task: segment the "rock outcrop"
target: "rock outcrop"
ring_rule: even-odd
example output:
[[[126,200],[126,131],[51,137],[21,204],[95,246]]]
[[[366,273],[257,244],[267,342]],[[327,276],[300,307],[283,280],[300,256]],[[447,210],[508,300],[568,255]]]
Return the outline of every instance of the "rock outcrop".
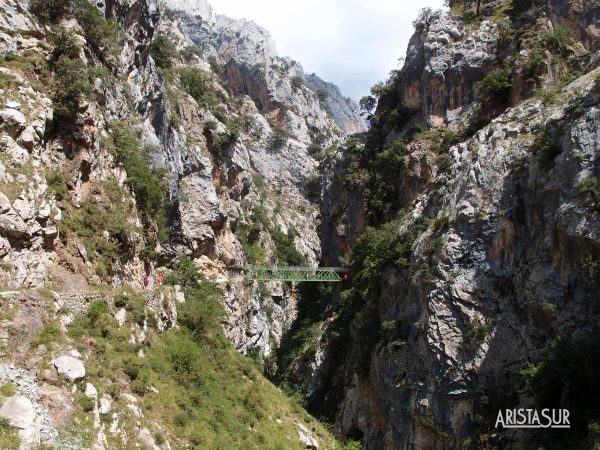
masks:
[[[396,108],[417,115],[422,122],[434,126],[459,122],[462,116],[468,113],[475,100],[475,84],[482,79],[487,73],[499,64],[496,53],[498,38],[497,24],[490,20],[484,20],[474,33],[467,34],[462,23],[446,13],[438,11],[431,13],[425,13],[415,23],[416,31],[409,43],[406,55],[406,61],[388,96],[383,96],[378,105],[379,112]]]
[[[86,373],[84,364],[79,358],[69,355],[57,357],[53,362],[53,366],[54,365],[59,375],[72,382],[80,381],[84,378]]]
[[[463,17],[442,12],[425,13],[417,22],[404,67],[384,87],[367,142],[350,142],[328,166],[322,184],[323,252],[326,263],[352,262],[351,280],[334,293],[327,311],[313,319],[315,332],[283,376],[303,386],[314,411],[329,415],[344,436],[361,440],[366,449],[403,448],[477,448],[484,445],[518,449],[531,447],[539,435],[527,430],[511,431],[493,428],[500,407],[539,407],[522,374],[552,353],[558,336],[573,344],[597,341],[600,322],[594,306],[598,300],[594,271],[598,264],[598,213],[593,194],[598,172],[598,70],[593,70],[595,46],[582,37],[598,7],[571,2],[550,2],[538,17],[512,15],[502,20],[534,20],[541,37],[562,33],[561,26],[571,26],[583,40],[562,49],[561,57],[585,71],[566,78],[555,70],[551,49],[535,64],[537,95],[521,81],[526,60],[534,51],[536,37],[522,40],[517,31],[506,43],[506,22],[489,16],[505,2],[483,2],[482,16],[476,25],[465,26]],[[373,193],[382,191],[380,179],[353,182],[373,160],[357,160],[355,154],[384,157],[397,150],[403,158],[398,174],[383,187],[394,187],[383,203]],[[498,56],[521,45],[515,67],[505,71],[510,89],[496,91],[507,101],[488,110],[482,104],[481,81],[491,72],[505,68]],[[377,227],[379,235],[366,228],[368,224]],[[577,53],[580,44],[591,53]]]
[[[309,118],[313,115],[322,113],[321,101],[326,105],[338,127],[348,134],[366,131],[366,125],[360,114],[357,105],[350,99],[344,98],[337,87],[320,79],[316,74],[305,74],[300,63],[289,58],[279,57],[274,40],[266,30],[255,23],[245,19],[235,20],[225,16],[216,14],[206,2],[199,3],[183,1],[165,3],[167,9],[178,12],[177,21],[181,32],[192,40],[206,56],[213,56],[226,65],[225,77],[233,93],[250,95],[260,106],[261,110],[273,109],[272,101],[297,108],[298,121]],[[294,89],[289,86],[291,77],[296,77],[296,85],[304,80],[310,91],[318,96],[315,103],[313,95],[298,88]],[[307,96],[309,105],[304,106],[298,101]],[[301,90],[292,98],[293,90]]]

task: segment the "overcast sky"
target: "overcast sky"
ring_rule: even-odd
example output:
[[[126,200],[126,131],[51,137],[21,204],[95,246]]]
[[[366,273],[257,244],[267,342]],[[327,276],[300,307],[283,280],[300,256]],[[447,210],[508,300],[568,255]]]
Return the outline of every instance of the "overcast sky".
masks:
[[[209,0],[216,12],[235,18],[251,19],[271,32],[276,42],[280,55],[289,56],[301,62],[306,72],[316,72],[321,78],[336,83],[345,95],[357,100],[368,93],[371,86],[378,81],[386,79],[390,70],[398,67],[398,59],[405,54],[408,41],[412,33],[412,22],[422,7],[442,8],[443,0],[310,0],[291,1],[271,0]]]

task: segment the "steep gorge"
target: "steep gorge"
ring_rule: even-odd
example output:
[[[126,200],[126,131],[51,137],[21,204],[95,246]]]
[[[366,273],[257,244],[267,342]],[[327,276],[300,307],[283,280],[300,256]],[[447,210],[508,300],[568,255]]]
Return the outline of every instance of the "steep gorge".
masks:
[[[484,448],[592,448],[599,443],[600,399],[595,374],[598,367],[598,283],[600,271],[598,188],[600,4],[595,1],[483,0],[478,15],[474,1],[452,0],[449,11],[422,10],[402,68],[372,90],[369,130],[357,105],[315,74],[306,74],[298,62],[278,55],[269,33],[253,22],[217,15],[205,0],[85,2],[0,0],[0,188],[1,284],[3,357],[0,363],[1,443],[8,448],[34,448],[41,443],[60,448],[306,448],[427,449]],[[247,264],[348,265],[349,278],[338,285],[247,282],[241,268]],[[493,428],[499,407],[569,407],[573,428],[562,434]],[[295,401],[299,398],[314,417],[330,422],[342,445]],[[156,286],[152,278],[164,273],[167,286]],[[150,275],[151,287],[142,291],[144,275]]]

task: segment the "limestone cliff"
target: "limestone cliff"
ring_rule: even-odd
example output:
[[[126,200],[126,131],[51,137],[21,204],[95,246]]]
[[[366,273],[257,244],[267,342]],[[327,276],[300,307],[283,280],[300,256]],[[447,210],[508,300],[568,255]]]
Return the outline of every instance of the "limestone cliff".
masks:
[[[451,2],[451,12],[424,12],[416,22],[405,65],[382,88],[371,130],[365,140],[349,140],[328,167],[322,184],[323,252],[326,263],[351,263],[350,282],[325,297],[326,311],[304,315],[305,325],[296,336],[315,330],[296,351],[282,355],[289,368],[280,372],[282,381],[302,386],[312,409],[330,417],[344,436],[361,440],[366,449],[535,448],[588,448],[596,439],[587,432],[594,415],[575,413],[573,432],[568,437],[523,430],[505,430],[493,428],[499,408],[576,406],[576,398],[596,397],[595,386],[567,391],[562,384],[547,384],[544,392],[539,377],[552,377],[557,353],[567,347],[562,365],[577,364],[582,369],[562,377],[563,384],[579,376],[592,380],[594,372],[577,359],[578,349],[597,341],[600,322],[597,315],[598,215],[595,201],[598,172],[598,37],[594,34],[598,5],[586,2],[483,2],[479,18],[475,17],[475,2]]]
[[[191,256],[202,270],[221,281],[229,311],[226,329],[238,349],[256,348],[267,356],[294,316],[295,294],[285,286],[271,286],[267,289],[244,285],[238,269],[248,263],[288,263],[280,258],[287,245],[313,265],[319,261],[318,212],[306,193],[316,188],[318,161],[350,132],[366,129],[354,103],[343,98],[338,89],[328,83],[322,93],[303,82],[300,64],[277,56],[274,43],[266,31],[252,22],[234,20],[215,14],[208,3],[170,3],[161,7],[153,2],[134,4],[109,3],[97,5],[104,18],[118,21],[120,37],[118,61],[99,47],[111,44],[94,42],[84,26],[68,19],[42,25],[17,2],[4,2],[2,19],[5,89],[4,132],[6,197],[3,204],[7,253],[2,276],[9,287],[40,287],[53,282],[68,289],[85,290],[90,283],[140,286],[144,273],[155,273],[182,253]],[[124,210],[131,234],[119,233],[112,223],[97,223],[111,246],[116,246],[108,260],[93,236],[79,237],[76,222],[61,220],[64,215],[88,216],[88,204],[110,210],[110,202],[135,203],[122,161],[116,161],[112,139],[115,123],[127,119],[152,170],[165,170],[169,191],[166,219],[171,238],[159,239],[144,228],[156,228],[130,205]],[[81,40],[85,64],[90,68],[93,96],[80,104],[75,124],[82,132],[81,141],[70,142],[52,127],[52,91],[38,88],[53,75],[44,66],[45,59],[53,63],[55,33],[64,27]],[[173,52],[168,67],[157,67],[151,55],[150,43],[155,36],[166,37]],[[258,212],[264,215],[263,233],[247,243],[246,228]],[[181,70],[189,67],[188,83],[201,83],[207,94],[204,102],[182,81]],[[9,63],[18,59],[26,60],[29,66]],[[119,195],[108,189],[116,182]],[[102,67],[108,57],[110,65],[108,72]],[[36,181],[26,186],[25,177]],[[23,84],[21,91],[11,88]]]

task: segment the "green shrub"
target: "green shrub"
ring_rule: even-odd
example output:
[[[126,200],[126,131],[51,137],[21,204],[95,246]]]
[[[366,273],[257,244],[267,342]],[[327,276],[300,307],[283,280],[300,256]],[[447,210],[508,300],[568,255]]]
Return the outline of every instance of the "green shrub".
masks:
[[[562,150],[560,146],[556,144],[553,138],[545,127],[535,136],[533,147],[538,159],[543,167],[548,168],[553,162],[556,157],[560,154]]]
[[[253,244],[258,243],[262,229],[261,224],[253,222],[248,225],[242,225],[240,229],[245,231],[246,239],[248,243]]]
[[[600,192],[600,185],[597,178],[594,176],[589,176],[591,177],[586,177],[578,181],[574,185],[574,189],[575,195],[580,195],[591,194],[596,197]]]
[[[442,232],[447,230],[450,223],[450,220],[448,215],[440,213],[440,214],[433,219],[432,218],[429,222],[435,232]]]
[[[69,124],[72,120],[73,116],[78,113],[80,103],[84,96],[91,92],[91,86],[88,79],[86,66],[80,58],[72,59],[62,54],[58,59],[54,65],[54,71],[55,81],[52,99],[53,98],[54,118],[62,124]]]
[[[70,30],[60,26],[51,36],[51,41],[54,46],[52,54],[52,60],[54,61],[58,60],[62,56],[72,59],[78,59],[80,54],[81,48],[74,33]]]
[[[141,361],[137,358],[131,356],[124,361],[124,365],[122,369],[125,374],[132,380],[136,380],[138,378],[142,365]]]
[[[157,432],[154,434],[154,438],[156,445],[160,446],[164,444],[166,442],[165,438],[163,434],[159,432]]]
[[[396,320],[391,320],[389,321],[385,321],[381,323],[381,330],[385,332],[386,331],[392,331],[396,329],[397,328],[397,324]]]
[[[131,382],[131,388],[132,392],[140,396],[144,396],[147,390],[147,388],[146,383],[141,380],[137,379]]]
[[[259,189],[263,189],[267,186],[266,185],[264,178],[261,173],[256,173],[252,174],[252,179],[255,186]]]
[[[406,162],[405,160],[406,144],[403,140],[397,140],[391,145],[376,153],[374,164],[375,170],[381,175],[385,177],[397,177],[399,173],[405,166]]]
[[[362,97],[359,102],[359,105],[363,115],[369,118],[372,114],[374,110],[377,105],[377,100],[373,95],[368,95]]]
[[[326,102],[329,96],[329,95],[326,90],[320,89],[316,91],[317,96],[320,102]]]
[[[36,347],[40,345],[45,345],[50,351],[52,348],[52,344],[62,333],[59,325],[55,322],[52,322],[45,325],[39,333],[31,340],[30,344],[32,347]]]
[[[292,86],[296,89],[300,89],[305,86],[303,78],[298,76],[295,76],[291,78],[291,82]]]
[[[266,251],[259,245],[253,244],[242,243],[244,253],[249,264],[254,265],[266,265],[268,262]]]
[[[260,234],[263,228],[261,224],[253,221],[249,224],[240,224],[235,234],[242,245],[248,263],[252,265],[266,265],[268,262],[266,252],[263,247],[259,244]]]
[[[490,327],[484,322],[480,318],[476,317],[470,324],[469,326],[467,338],[471,341],[477,343],[483,341],[491,332]]]
[[[68,192],[67,179],[63,171],[59,169],[48,169],[45,173],[46,181],[48,185],[48,193],[55,195],[57,199],[62,200],[66,199]]]
[[[221,154],[231,145],[236,142],[238,136],[228,130],[229,131],[223,132],[219,132],[211,131],[209,135],[209,145],[212,150],[216,153]]]
[[[363,450],[364,447],[362,445],[360,441],[354,440],[349,440],[344,443],[342,450]]]
[[[105,316],[110,314],[110,310],[107,304],[103,301],[94,301],[90,306],[86,315],[89,321],[92,326],[96,326],[101,320]]]
[[[92,47],[103,62],[112,64],[116,62],[118,55],[118,45],[122,42],[122,37],[117,24],[113,19],[105,20],[98,10],[95,5],[86,0],[74,0],[73,12],[78,22],[81,26],[87,42]]]
[[[492,71],[482,80],[476,84],[480,99],[484,103],[491,102],[497,104],[504,104],[508,102],[508,97],[512,86],[511,79],[511,72],[507,69],[501,68]]]
[[[189,63],[193,60],[194,56],[201,58],[202,56],[202,51],[195,45],[188,45],[182,49],[179,53],[180,56],[184,61]]]
[[[324,157],[324,151],[323,147],[317,144],[311,144],[307,147],[307,151],[310,156],[317,161],[321,161]]]
[[[70,210],[68,214],[64,215],[59,227],[61,238],[65,241],[71,237],[82,241],[87,252],[88,258],[96,263],[96,271],[102,278],[106,278],[111,272],[118,269],[119,254],[126,251],[134,242],[132,236],[134,226],[130,223],[131,217],[131,205],[128,200],[123,189],[118,186],[115,181],[104,182],[101,187],[108,201],[95,197],[92,202],[86,201],[82,202],[80,208]],[[109,234],[110,238],[106,239],[102,234],[103,230]]]
[[[147,316],[145,307],[146,303],[146,296],[138,294],[134,294],[129,296],[125,308],[128,313],[129,320],[133,323],[143,327]]]
[[[121,389],[119,385],[115,383],[113,383],[108,386],[107,391],[108,395],[110,395],[113,399],[117,399],[120,395]]]
[[[88,397],[84,395],[81,395],[78,401],[79,405],[84,412],[90,412],[94,409],[95,405],[95,401],[91,398]]]
[[[284,145],[285,145],[292,136],[287,130],[281,127],[271,124],[272,133],[270,143],[271,148],[274,150],[280,149]]]
[[[391,92],[393,87],[392,88],[391,83],[385,83],[381,81],[376,83],[376,84],[372,86],[370,91],[372,96],[376,98],[380,98],[387,95]]]
[[[114,303],[115,307],[120,308],[124,307],[128,304],[128,299],[127,295],[123,294],[116,294],[114,298]]]
[[[441,237],[437,237],[429,242],[427,246],[427,253],[431,255],[436,253],[440,251],[445,245],[445,240]]]
[[[306,258],[297,249],[294,242],[294,238],[295,234],[293,230],[289,230],[287,234],[284,233],[277,229],[271,229],[269,231],[275,244],[277,260],[280,265],[297,266],[301,266],[306,265]]]
[[[59,21],[70,12],[71,6],[71,0],[31,0],[29,3],[29,10],[43,23],[55,23]]]
[[[0,387],[0,404],[4,398],[14,396],[16,392],[16,388],[14,384],[10,382],[9,382],[2,384]]]
[[[372,292],[378,291],[381,274],[386,266],[390,265],[399,268],[408,268],[410,264],[410,258],[412,254],[412,246],[416,238],[425,228],[424,224],[414,223],[403,228],[400,221],[391,221],[378,228],[369,227],[359,238],[352,249],[351,262],[357,266],[357,272],[355,277],[356,287],[362,290],[365,296]]]
[[[511,7],[509,11],[511,17],[517,19],[529,11],[534,6],[534,2],[531,0],[513,0]]]
[[[21,441],[17,429],[12,427],[5,418],[0,418],[0,448],[7,450],[19,450],[21,445]]]
[[[515,158],[515,159],[511,165],[511,170],[515,172],[515,173],[519,173],[524,171],[528,168],[529,164],[529,158],[526,156],[522,156]]]
[[[124,122],[119,122],[114,125],[113,136],[115,155],[117,162],[123,165],[127,173],[127,180],[134,193],[138,207],[145,213],[146,221],[154,225],[158,234],[159,240],[166,241],[169,236],[169,230],[167,224],[167,209],[169,205],[169,190],[166,170],[151,167],[149,160],[150,148],[142,148],[138,139],[129,126]]]
[[[574,191],[576,195],[584,195],[589,194],[592,198],[594,202],[595,209],[600,212],[600,184],[597,178],[593,176],[589,177],[586,177],[575,183],[574,187]]]
[[[547,430],[540,430],[536,435],[532,448],[565,449],[588,448],[589,439],[594,439],[595,424],[600,416],[600,380],[598,376],[600,369],[600,346],[596,340],[569,340],[560,336],[552,342],[548,354],[540,360],[530,365],[521,371],[535,400],[535,407],[555,409],[564,408],[569,410],[570,428],[557,433]]]
[[[103,66],[98,66],[96,67],[88,67],[87,71],[88,73],[88,77],[91,79],[99,79],[103,81],[107,79],[110,75],[110,73],[109,69]]]
[[[207,281],[194,264],[188,257],[182,255],[177,261],[174,267],[173,273],[166,277],[166,283],[171,284],[177,284],[183,287],[186,298],[186,303],[179,307],[178,316],[178,321],[184,325],[197,337],[203,335],[220,334],[220,324],[225,314],[222,303],[222,292],[214,283]]]
[[[545,58],[542,50],[537,48],[529,51],[527,55],[527,59],[523,63],[522,67],[523,73],[527,75],[529,79],[533,79],[536,77],[539,66],[544,62]]]
[[[210,55],[208,58],[208,61],[212,71],[216,74],[220,76],[222,75],[223,71],[223,69],[214,55]]]
[[[585,282],[590,286],[596,287],[600,287],[600,259],[595,258],[591,256],[586,257],[581,265],[579,270]]]
[[[320,179],[319,175],[315,174],[311,174],[306,181],[305,187],[307,198],[313,201],[318,201],[320,193]]]
[[[557,26],[544,32],[542,36],[542,43],[553,52],[557,53],[561,53],[567,50],[567,47],[571,45],[575,40],[575,32],[569,28]]]
[[[173,65],[173,61],[177,55],[177,51],[174,45],[165,33],[158,33],[153,39],[149,47],[150,54],[159,68],[171,68]]]
[[[454,161],[452,157],[448,154],[441,154],[436,157],[435,162],[436,165],[440,171],[444,172],[448,170],[453,165]]]
[[[418,132],[413,135],[411,141],[414,142],[425,142],[429,145],[429,149],[435,153],[440,154],[447,153],[450,147],[460,142],[461,138],[460,133],[445,126],[441,126]]]
[[[85,335],[95,337],[106,337],[118,328],[118,324],[113,318],[107,305],[103,300],[99,300],[92,302],[85,315],[78,315],[68,331],[69,336],[77,340]]]
[[[213,80],[210,74],[195,67],[184,67],[179,70],[180,81],[183,88],[187,93],[195,99],[199,106],[210,109],[215,107],[219,100],[219,96],[213,85]]]
[[[236,116],[229,116],[226,121],[226,126],[228,130],[231,137],[232,143],[238,140],[242,134],[244,130],[245,126],[245,121],[248,118]]]

